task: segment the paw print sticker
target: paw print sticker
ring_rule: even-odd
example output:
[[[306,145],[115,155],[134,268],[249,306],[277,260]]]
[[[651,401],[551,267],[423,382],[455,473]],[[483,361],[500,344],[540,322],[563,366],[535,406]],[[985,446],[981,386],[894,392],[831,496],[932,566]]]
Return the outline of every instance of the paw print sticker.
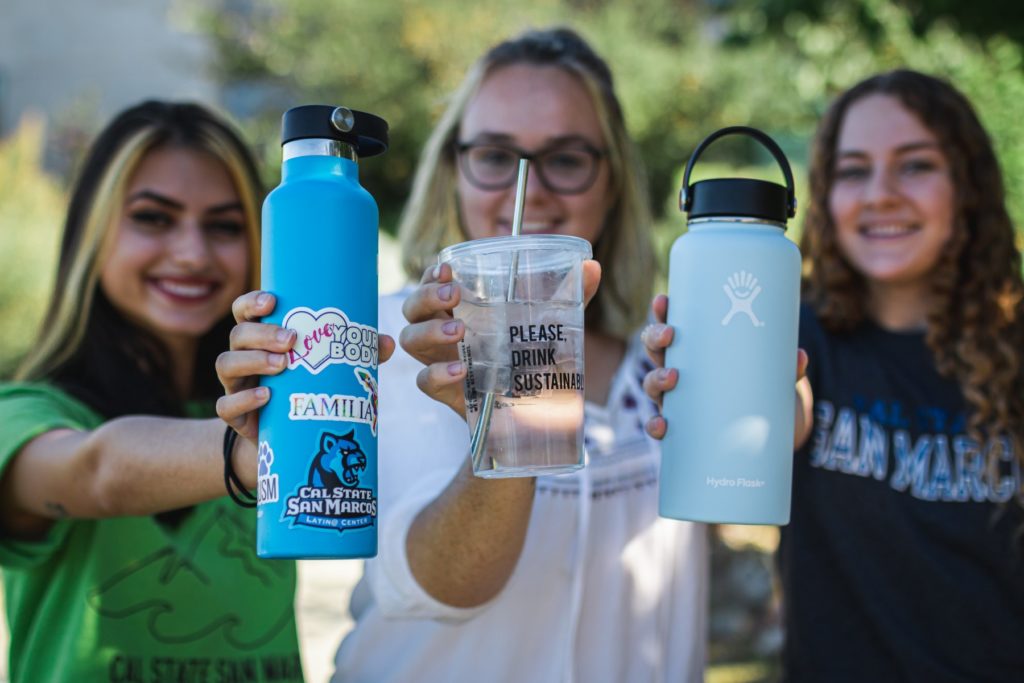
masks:
[[[270,447],[268,442],[263,441],[259,443],[258,458],[258,477],[264,477],[270,475],[270,467],[273,463],[274,459],[273,451]]]

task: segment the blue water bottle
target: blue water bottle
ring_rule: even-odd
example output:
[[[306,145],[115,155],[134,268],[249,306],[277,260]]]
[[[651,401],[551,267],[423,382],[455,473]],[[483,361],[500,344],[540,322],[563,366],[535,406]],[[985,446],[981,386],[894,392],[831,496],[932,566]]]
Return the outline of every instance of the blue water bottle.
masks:
[[[275,312],[264,320],[298,332],[284,372],[261,382],[271,390],[270,402],[261,410],[259,439],[257,554],[263,558],[369,558],[377,554],[377,433],[378,209],[372,196],[359,184],[357,159],[382,153],[387,147],[387,123],[379,117],[341,107],[310,105],[288,109],[282,123],[283,166],[281,183],[265,199],[262,217],[262,288],[278,297]]]
[[[688,214],[688,231],[673,244],[670,255],[668,324],[675,329],[673,342],[666,352],[666,366],[679,369],[678,388],[665,394],[663,410],[669,426],[662,448],[659,507],[662,517],[715,523],[784,524],[789,522],[794,428],[794,407],[801,261],[798,247],[784,236],[787,220],[795,214],[794,182],[787,159],[773,140],[762,132],[748,127],[729,127],[711,134],[696,148],[685,169],[679,208]],[[731,133],[752,137],[769,150],[784,172],[786,187],[770,182],[742,178],[712,179],[689,184],[694,163],[712,142]]]

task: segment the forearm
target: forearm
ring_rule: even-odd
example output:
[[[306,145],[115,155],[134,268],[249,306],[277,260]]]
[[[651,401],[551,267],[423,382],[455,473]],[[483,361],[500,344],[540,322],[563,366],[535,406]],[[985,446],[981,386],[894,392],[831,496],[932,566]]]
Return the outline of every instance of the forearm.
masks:
[[[150,417],[125,417],[112,420],[91,432],[58,430],[41,435],[23,447],[0,479],[0,520],[9,531],[36,534],[46,530],[49,521],[63,517],[98,518],[150,514],[192,505],[224,495],[222,451],[224,424],[217,419],[203,420]],[[247,486],[255,486],[255,447],[240,439],[234,455],[235,468]]]
[[[90,434],[88,444],[96,463],[93,488],[99,509],[96,516],[146,515],[205,502],[225,495],[222,449],[225,426],[219,419],[201,420],[133,416],[111,420]],[[253,445],[239,438],[233,455],[235,470],[248,488],[255,488],[255,453]]]
[[[467,608],[481,605],[497,595],[507,582],[519,559],[529,525],[535,489],[535,478],[520,478],[487,480],[473,476],[468,460],[444,491],[415,518],[405,541],[411,571],[422,588],[435,599],[451,606]]]

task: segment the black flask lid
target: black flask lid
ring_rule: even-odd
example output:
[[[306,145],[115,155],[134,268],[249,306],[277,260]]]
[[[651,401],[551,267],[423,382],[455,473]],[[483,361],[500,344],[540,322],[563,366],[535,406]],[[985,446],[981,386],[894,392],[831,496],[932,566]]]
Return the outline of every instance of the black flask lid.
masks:
[[[369,113],[328,105],[303,105],[286,110],[282,118],[282,145],[294,140],[315,138],[338,140],[352,145],[359,157],[368,157],[383,153],[388,148],[388,124],[384,119]]]
[[[686,166],[680,197],[680,210],[687,213],[689,219],[720,217],[745,217],[775,222],[783,225],[796,214],[796,202],[793,176],[787,159],[774,140],[760,130],[744,126],[733,126],[718,130],[703,140],[694,151]],[[743,134],[752,137],[767,148],[782,169],[786,182],[786,187],[767,181],[745,178],[709,179],[690,184],[689,180],[694,165],[701,154],[714,141],[729,134]]]

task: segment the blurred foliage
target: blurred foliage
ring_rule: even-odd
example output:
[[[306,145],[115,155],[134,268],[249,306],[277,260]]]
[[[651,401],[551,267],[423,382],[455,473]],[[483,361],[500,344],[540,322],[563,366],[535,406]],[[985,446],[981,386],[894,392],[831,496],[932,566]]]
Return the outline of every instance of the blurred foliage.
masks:
[[[899,4],[907,10],[912,20],[912,28],[921,36],[938,23],[953,24],[959,32],[983,39],[1002,34],[1020,44],[1024,44],[1024,3],[1001,0],[974,0],[969,3],[958,0],[903,0]],[[764,15],[768,30],[779,29],[792,15],[803,15],[814,20],[819,20],[831,13],[841,4],[848,4],[848,0],[714,0],[713,5],[718,12],[726,13],[741,9],[751,9]],[[881,30],[878,21],[867,12],[860,12],[857,17],[859,30],[875,35]]]
[[[26,118],[11,137],[0,143],[0,268],[0,377],[7,377],[13,369],[14,363],[29,347],[42,317],[55,266],[65,199],[59,184],[41,170],[44,130],[42,121]]]
[[[224,104],[242,120],[250,140],[257,141],[269,184],[276,183],[280,162],[278,139],[280,115],[285,108],[301,102],[339,103],[381,114],[391,123],[392,143],[388,154],[362,163],[363,182],[380,202],[384,230],[394,231],[423,142],[470,63],[492,44],[526,28],[562,23],[579,29],[612,66],[629,125],[647,165],[658,228],[659,253],[666,257],[670,242],[685,228],[675,206],[683,165],[696,143],[718,127],[736,124],[754,125],[771,133],[787,152],[798,176],[798,198],[806,196],[804,169],[814,125],[830,99],[840,90],[877,71],[905,65],[948,77],[972,99],[995,141],[1005,171],[1011,211],[1019,226],[1024,222],[1024,129],[1016,119],[1024,94],[1024,59],[1020,45],[997,29],[997,21],[961,34],[966,9],[950,14],[941,0],[896,3],[891,0],[646,0],[521,0],[514,4],[467,4],[459,0],[393,0],[383,3],[331,0],[177,0],[178,6],[211,39],[214,75],[223,85]],[[61,190],[38,170],[41,146],[38,124],[29,124],[0,148],[4,184],[0,188],[2,316],[20,323],[0,326],[0,371],[23,346],[44,287],[49,285],[62,204]],[[724,173],[779,179],[770,157],[750,141],[730,137],[709,148],[694,179]],[[799,217],[792,225],[791,237],[799,235]],[[978,16],[990,12],[982,2]]]
[[[852,0],[847,2],[650,0],[521,0],[514,4],[471,4],[455,0],[396,0],[381,4],[352,0],[185,0],[215,45],[216,73],[229,90],[229,104],[248,120],[249,132],[263,144],[270,174],[280,165],[276,141],[280,112],[299,102],[339,103],[381,114],[391,123],[392,146],[387,156],[362,163],[363,182],[380,202],[384,229],[393,230],[409,187],[419,151],[450,94],[472,61],[492,44],[527,27],[566,23],[581,31],[612,66],[630,127],[648,165],[653,205],[670,226],[680,221],[673,208],[679,172],[691,150],[703,136],[723,125],[750,124],[772,133],[797,165],[806,162],[808,140],[829,99],[840,90],[879,70],[907,66],[948,77],[973,100],[995,140],[1006,172],[1013,216],[1024,220],[1024,129],[1015,121],[1024,93],[1021,47],[1001,34],[986,38],[963,36],[944,17],[940,2],[926,3],[936,8],[927,19],[888,0]],[[707,159],[751,165],[771,162],[752,145],[740,141],[715,143]]]

